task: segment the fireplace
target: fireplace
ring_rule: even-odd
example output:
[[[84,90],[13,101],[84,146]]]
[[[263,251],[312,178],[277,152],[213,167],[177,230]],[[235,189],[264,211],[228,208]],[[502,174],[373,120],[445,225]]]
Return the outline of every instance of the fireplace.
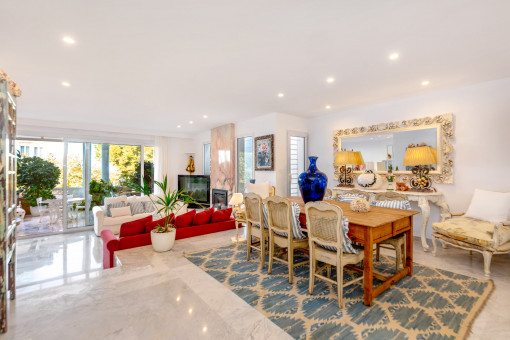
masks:
[[[219,189],[212,189],[211,201],[211,205],[216,209],[219,210],[224,209],[228,207],[228,192],[227,190]]]

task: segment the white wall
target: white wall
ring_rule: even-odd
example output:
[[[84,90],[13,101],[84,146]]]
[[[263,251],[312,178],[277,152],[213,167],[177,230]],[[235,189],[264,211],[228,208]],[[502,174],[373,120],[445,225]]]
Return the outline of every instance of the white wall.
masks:
[[[433,184],[437,189],[443,192],[452,211],[465,211],[469,204],[474,188],[480,188],[489,190],[510,191],[510,182],[508,178],[510,171],[510,78],[498,80],[387,103],[347,110],[316,118],[310,121],[310,153],[331,161],[319,163],[319,168],[333,178],[333,149],[332,144],[333,130],[363,126],[377,123],[432,116],[444,113],[453,112],[455,116],[455,161],[454,184]],[[415,234],[419,233],[421,221],[421,214],[415,220]],[[437,208],[433,207],[431,221],[439,221]],[[330,181],[330,186],[336,185]],[[430,221],[428,232],[430,236]]]

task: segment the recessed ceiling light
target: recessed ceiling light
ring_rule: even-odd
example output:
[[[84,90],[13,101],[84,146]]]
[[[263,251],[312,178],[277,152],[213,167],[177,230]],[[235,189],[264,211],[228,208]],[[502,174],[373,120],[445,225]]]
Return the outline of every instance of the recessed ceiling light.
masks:
[[[331,106],[330,105],[326,105],[325,108],[329,110],[330,108],[331,110]]]
[[[70,44],[75,44],[75,40],[72,37],[66,36],[62,39],[65,43]]]
[[[194,123],[191,119],[189,122],[189,124],[193,124]]]
[[[209,117],[207,115],[203,115],[203,118],[206,119]]]
[[[189,308],[188,313],[191,314],[192,314],[193,310],[192,308]]]
[[[282,93],[278,93],[278,97],[280,98],[284,97],[284,94]]]
[[[328,77],[326,80],[327,83],[333,83],[335,80],[336,79],[332,77]]]
[[[397,53],[392,53],[389,55],[389,59],[392,60],[397,60],[399,58],[399,54]]]
[[[177,125],[177,128],[181,128],[181,125]]]
[[[425,81],[422,81],[421,85],[424,86],[428,86],[430,83],[431,82],[427,80],[423,80]]]
[[[181,299],[180,295],[178,296],[177,296],[176,300],[177,302],[180,301],[180,297]]]
[[[207,333],[207,328],[205,325],[202,330],[204,334],[206,331]]]
[[[66,81],[62,81],[64,82],[61,82],[61,85],[65,87],[69,87],[72,85],[68,82]]]

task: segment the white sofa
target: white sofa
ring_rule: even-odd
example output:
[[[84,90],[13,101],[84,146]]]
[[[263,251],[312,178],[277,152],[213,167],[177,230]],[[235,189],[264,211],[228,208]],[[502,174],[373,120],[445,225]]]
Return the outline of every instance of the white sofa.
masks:
[[[160,217],[159,216],[156,211],[148,213],[143,213],[132,215],[113,217],[108,217],[106,213],[106,208],[109,203],[124,201],[127,203],[132,202],[150,201],[149,196],[131,196],[129,197],[125,196],[111,197],[104,197],[104,206],[95,206],[92,210],[94,218],[94,231],[97,236],[100,236],[102,230],[108,229],[117,235],[120,231],[120,227],[123,223],[132,221],[146,217],[153,214],[155,219]],[[187,205],[181,206],[175,210],[178,210],[177,215],[187,212]],[[152,196],[153,200],[157,200],[157,196]],[[159,209],[160,205],[155,208]]]

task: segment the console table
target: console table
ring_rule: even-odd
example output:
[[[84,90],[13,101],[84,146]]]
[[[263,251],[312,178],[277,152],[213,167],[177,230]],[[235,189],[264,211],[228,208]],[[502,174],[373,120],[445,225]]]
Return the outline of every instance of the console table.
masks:
[[[426,237],[426,231],[430,215],[430,207],[429,202],[439,207],[441,219],[443,221],[451,216],[449,207],[444,198],[444,195],[440,192],[420,192],[404,191],[406,192],[394,191],[407,195],[409,200],[418,202],[418,205],[421,210],[422,215],[421,234],[421,242],[424,251],[429,251],[429,246]],[[332,189],[334,196],[341,195],[348,192],[353,189],[360,190],[366,192],[370,195],[371,201],[375,200],[375,195],[378,193],[387,192],[387,190],[381,189],[376,190],[372,189],[358,188],[360,187],[352,188],[336,187]]]

